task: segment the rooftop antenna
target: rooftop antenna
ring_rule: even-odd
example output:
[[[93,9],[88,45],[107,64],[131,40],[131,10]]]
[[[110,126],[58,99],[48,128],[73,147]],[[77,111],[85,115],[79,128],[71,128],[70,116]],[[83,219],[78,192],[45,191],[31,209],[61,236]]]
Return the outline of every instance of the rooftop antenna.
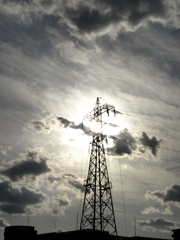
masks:
[[[28,227],[29,225],[29,214],[28,212],[27,224]]]
[[[136,238],[136,216],[134,216],[134,226],[135,236]]]
[[[54,230],[56,233],[56,222],[55,220],[54,226]]]
[[[76,228],[78,231],[78,212],[77,210],[77,215],[76,224]]]
[[[115,114],[116,112],[114,106],[107,104],[100,105],[100,101],[98,97],[96,101],[95,107],[92,112],[91,112],[84,117],[84,119],[88,119],[91,123],[94,122],[99,126],[99,129],[92,133],[92,137],[90,159],[88,173],[87,178],[84,182],[85,192],[80,226],[80,230],[87,229],[106,231],[108,230],[111,235],[117,235],[117,231],[111,191],[112,185],[109,179],[107,166],[104,146],[103,141],[106,140],[106,136],[103,134],[102,129],[105,124],[102,120],[102,114],[105,113],[109,114],[110,110]]]

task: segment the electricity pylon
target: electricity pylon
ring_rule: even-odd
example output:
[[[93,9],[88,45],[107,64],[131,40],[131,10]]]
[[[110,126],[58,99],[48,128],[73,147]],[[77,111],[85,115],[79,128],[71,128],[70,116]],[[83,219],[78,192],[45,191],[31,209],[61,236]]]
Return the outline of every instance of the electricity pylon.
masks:
[[[117,235],[117,232],[115,218],[113,204],[111,192],[112,185],[109,179],[103,140],[108,139],[102,132],[102,128],[104,124],[102,120],[102,114],[107,112],[108,116],[110,111],[116,113],[114,106],[107,104],[101,105],[98,97],[96,103],[94,110],[85,116],[90,121],[95,121],[100,127],[99,131],[93,132],[93,136],[91,152],[90,157],[89,168],[87,178],[84,183],[85,189],[84,201],[83,205],[80,229],[88,229],[104,231],[108,231],[112,235]]]

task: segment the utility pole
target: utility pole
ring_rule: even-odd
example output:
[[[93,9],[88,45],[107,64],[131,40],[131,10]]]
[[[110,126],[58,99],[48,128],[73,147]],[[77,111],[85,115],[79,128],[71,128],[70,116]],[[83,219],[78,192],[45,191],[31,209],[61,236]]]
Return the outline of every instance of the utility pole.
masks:
[[[81,221],[80,226],[80,230],[87,229],[97,230],[104,231],[108,231],[112,235],[117,235],[117,232],[115,218],[113,204],[111,192],[112,185],[109,179],[107,166],[104,146],[103,141],[108,139],[102,132],[102,129],[105,124],[102,120],[102,114],[105,113],[109,114],[110,111],[114,112],[114,116],[116,113],[114,106],[107,104],[101,105],[98,97],[96,103],[94,110],[85,116],[84,119],[88,119],[90,122],[95,121],[95,123],[99,125],[99,131],[93,132],[92,143],[90,158],[88,173],[87,178],[84,183],[85,188],[85,192],[82,213]]]

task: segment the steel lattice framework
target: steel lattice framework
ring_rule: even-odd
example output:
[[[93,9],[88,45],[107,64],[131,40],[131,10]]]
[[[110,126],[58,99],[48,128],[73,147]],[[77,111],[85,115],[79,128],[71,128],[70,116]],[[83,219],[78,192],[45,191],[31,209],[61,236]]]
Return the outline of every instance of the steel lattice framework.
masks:
[[[93,111],[84,117],[89,119],[90,121],[95,120],[100,126],[100,132],[93,133],[92,147],[91,150],[89,166],[88,174],[87,178],[84,183],[85,189],[84,201],[83,205],[80,229],[90,229],[104,231],[108,231],[112,235],[117,235],[117,232],[115,218],[113,204],[111,192],[112,185],[109,179],[107,166],[104,146],[103,141],[106,137],[102,133],[102,127],[104,123],[102,121],[102,114],[106,112],[109,116],[109,111],[116,113],[115,108],[111,105],[105,104],[100,106],[99,98],[97,98],[96,105]]]

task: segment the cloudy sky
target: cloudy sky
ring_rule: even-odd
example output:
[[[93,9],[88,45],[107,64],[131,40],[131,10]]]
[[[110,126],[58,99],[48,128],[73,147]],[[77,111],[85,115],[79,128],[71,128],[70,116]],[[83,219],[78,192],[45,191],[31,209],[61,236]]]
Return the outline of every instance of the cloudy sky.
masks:
[[[84,190],[82,184],[87,174],[91,138],[88,121],[84,122],[85,127],[82,131],[82,120],[85,115],[93,110],[97,97],[100,97],[101,104],[110,103],[120,112],[116,117],[104,115],[105,127],[104,132],[108,137],[108,144],[105,143],[110,179],[113,185],[112,191],[118,234],[124,236],[134,236],[134,216],[136,216],[137,234],[141,236],[171,238],[171,229],[180,227],[180,156],[180,81],[180,0],[65,0],[0,0],[0,115],[0,240],[3,240],[4,227],[11,225],[26,225],[29,217],[29,222],[39,233],[52,232],[54,229],[68,231],[76,229],[81,217],[81,212]],[[123,206],[122,189],[123,189],[125,210]]]

